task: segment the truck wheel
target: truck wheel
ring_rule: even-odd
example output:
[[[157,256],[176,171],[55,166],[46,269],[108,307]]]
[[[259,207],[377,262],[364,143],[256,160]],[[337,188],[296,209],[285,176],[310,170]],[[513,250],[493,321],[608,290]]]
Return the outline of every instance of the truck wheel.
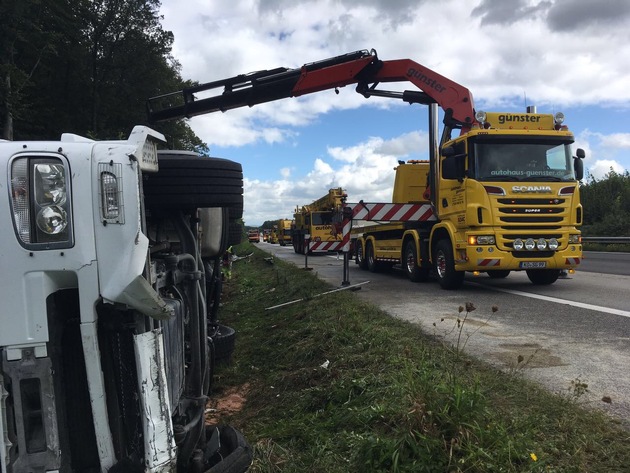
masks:
[[[178,153],[170,151],[165,153],[160,153],[158,159],[160,170],[156,173],[144,173],[144,188],[145,204],[149,209],[179,210],[193,208],[216,207],[223,207],[228,208],[231,221],[242,217],[243,207],[243,176],[241,164],[226,159],[198,156],[194,153]]]
[[[463,284],[464,276],[464,272],[459,271],[455,271],[454,264],[454,259],[452,247],[449,240],[439,240],[435,249],[434,259],[435,269],[440,286],[444,289],[457,289]]]
[[[500,279],[505,278],[510,274],[510,270],[490,270],[492,271],[487,271],[488,276],[491,278],[496,279]]]
[[[377,262],[374,249],[372,242],[367,242],[366,247],[366,251],[365,256],[367,269],[371,272],[378,272],[380,269],[379,263]]]
[[[356,262],[358,265],[360,269],[364,270],[368,269],[367,262],[367,261],[364,255],[364,250],[363,243],[358,241],[357,240]]]
[[[214,346],[214,360],[215,366],[221,364],[231,364],[232,356],[235,346],[235,331],[233,328],[219,324],[209,324],[208,330],[208,334],[211,339]]]
[[[527,270],[526,273],[531,282],[536,285],[549,285],[554,283],[558,278],[560,274],[560,270],[544,269],[535,269],[533,270]]]
[[[427,269],[418,267],[419,261],[417,255],[416,246],[413,240],[411,240],[406,243],[402,263],[408,278],[413,282],[423,282],[427,280],[429,276],[429,272]]]

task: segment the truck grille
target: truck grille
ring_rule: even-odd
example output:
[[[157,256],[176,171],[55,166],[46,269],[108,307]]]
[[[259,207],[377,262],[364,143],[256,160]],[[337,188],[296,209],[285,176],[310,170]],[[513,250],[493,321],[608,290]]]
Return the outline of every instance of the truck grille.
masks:
[[[570,200],[563,198],[508,198],[497,198],[497,218],[501,228],[497,233],[497,244],[500,249],[511,251],[513,247],[513,241],[517,238],[525,239],[530,238],[536,240],[543,238],[547,240],[554,238],[558,240],[561,248],[567,246],[566,236],[560,232],[561,227],[566,224],[570,216]],[[520,257],[530,258],[535,257],[547,257],[553,255],[551,250],[542,251],[520,252],[514,254]]]

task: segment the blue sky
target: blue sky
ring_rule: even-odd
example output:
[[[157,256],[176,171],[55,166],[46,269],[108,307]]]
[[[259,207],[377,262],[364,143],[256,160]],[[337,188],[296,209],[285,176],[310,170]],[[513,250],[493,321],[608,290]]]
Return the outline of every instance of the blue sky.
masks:
[[[374,48],[382,60],[410,58],[471,89],[477,111],[524,111],[526,105],[536,105],[540,114],[562,111],[579,147],[586,149],[586,171],[599,178],[612,168],[619,173],[630,169],[630,34],[630,2],[625,0],[472,0],[362,0],[188,0],[184,9],[177,0],[162,0],[163,26],[174,33],[173,56],[179,61],[183,78],[205,83],[243,73],[282,66],[291,68],[351,51]],[[426,108],[381,98],[364,99],[349,85],[337,95],[331,90],[247,108],[191,118],[189,124],[210,147],[211,155],[242,162],[245,179],[245,225],[260,225],[263,221],[291,217],[293,209],[323,195],[331,187],[343,186],[352,201],[390,201],[394,164],[399,160],[427,158]],[[407,84],[392,87],[414,88]]]

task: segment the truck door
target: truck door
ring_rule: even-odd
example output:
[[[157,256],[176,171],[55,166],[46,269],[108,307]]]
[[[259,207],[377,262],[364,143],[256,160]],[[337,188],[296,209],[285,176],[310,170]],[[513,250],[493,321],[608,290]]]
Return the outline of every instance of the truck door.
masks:
[[[460,141],[451,146],[445,147],[440,159],[440,168],[439,177],[437,181],[438,185],[436,191],[436,200],[435,204],[440,220],[448,219],[458,228],[466,226],[466,191],[465,193],[466,181],[467,157],[465,141]]]

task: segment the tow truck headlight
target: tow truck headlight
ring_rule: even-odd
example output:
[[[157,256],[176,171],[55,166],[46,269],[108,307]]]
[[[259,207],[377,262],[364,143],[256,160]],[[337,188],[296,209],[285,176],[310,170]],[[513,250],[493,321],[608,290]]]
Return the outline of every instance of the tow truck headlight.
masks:
[[[551,238],[548,243],[549,249],[554,251],[558,249],[559,245],[559,243],[557,239],[555,238]]]
[[[579,234],[573,234],[569,235],[569,243],[572,244],[577,244],[581,242],[581,235]]]
[[[557,112],[554,116],[554,120],[555,124],[560,125],[564,122],[565,117],[563,113],[561,112]]]
[[[545,239],[543,238],[539,238],[536,243],[536,245],[537,249],[542,251],[543,250],[547,248],[547,243]]]
[[[494,245],[495,243],[495,239],[494,235],[482,235],[474,236],[474,235],[468,237],[468,241],[470,245]]]
[[[518,238],[514,240],[513,245],[514,250],[519,251],[521,251],[524,247],[524,243],[522,239]]]
[[[62,156],[40,155],[20,155],[12,159],[10,168],[11,202],[14,226],[20,244],[27,249],[41,249],[68,248],[73,246],[73,241],[70,205],[70,189],[68,180],[69,172],[69,165]]]
[[[535,239],[529,238],[525,241],[525,249],[529,251],[533,250],[535,248],[536,244],[534,240]]]
[[[475,114],[475,118],[479,123],[483,125],[486,121],[487,120],[487,116],[486,112],[482,111],[477,111]]]

